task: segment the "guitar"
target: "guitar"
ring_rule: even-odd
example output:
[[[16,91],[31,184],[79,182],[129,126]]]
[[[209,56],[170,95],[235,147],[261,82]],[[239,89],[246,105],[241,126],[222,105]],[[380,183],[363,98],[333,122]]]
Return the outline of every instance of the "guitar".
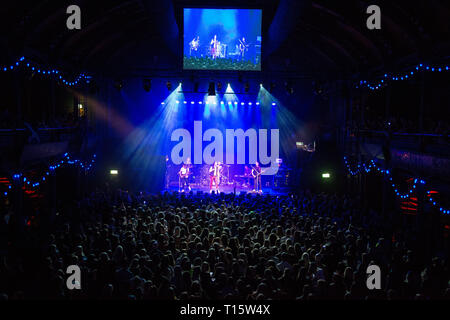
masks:
[[[261,172],[258,173],[255,168],[252,167],[252,169],[251,173],[253,177],[254,178],[255,178],[259,176],[270,168],[270,167],[262,169]]]
[[[240,44],[239,45],[239,49],[242,55],[245,51],[248,51],[249,44],[246,44],[240,40],[239,39]]]
[[[197,51],[199,47],[199,40],[193,39],[195,40],[192,40],[189,44],[191,53],[193,51]]]
[[[199,46],[199,42],[197,41],[193,41],[191,44],[191,49],[192,49],[196,51],[197,51],[197,50]]]
[[[181,169],[178,173],[178,174],[180,177],[181,178],[188,178],[192,173],[188,170],[187,169],[185,174],[184,175],[181,171]]]

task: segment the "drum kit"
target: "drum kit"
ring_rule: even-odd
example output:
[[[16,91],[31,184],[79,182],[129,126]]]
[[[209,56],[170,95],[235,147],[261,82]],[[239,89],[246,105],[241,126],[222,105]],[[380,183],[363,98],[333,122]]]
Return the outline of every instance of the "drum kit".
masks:
[[[211,47],[208,46],[206,49],[207,53],[207,56],[209,56],[212,58],[226,58],[227,50],[227,45],[225,44],[218,44],[215,50]]]
[[[233,183],[230,178],[230,165],[224,164],[222,162],[221,167],[219,170],[219,184],[222,185],[232,185]],[[209,181],[210,174],[209,169],[212,166],[204,164],[206,165],[201,166],[200,171],[200,176],[195,181],[198,185],[209,186],[210,179]]]

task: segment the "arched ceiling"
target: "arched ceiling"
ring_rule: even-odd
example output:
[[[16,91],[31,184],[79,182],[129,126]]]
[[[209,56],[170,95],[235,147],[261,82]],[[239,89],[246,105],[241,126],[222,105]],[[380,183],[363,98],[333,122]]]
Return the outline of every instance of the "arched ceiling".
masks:
[[[270,71],[293,72],[300,74],[350,74],[373,71],[379,68],[399,68],[408,62],[415,63],[420,60],[445,59],[450,55],[450,2],[437,0],[417,1],[397,0],[383,1],[339,0],[243,0],[213,1],[163,0],[78,0],[36,0],[3,2],[1,7],[2,15],[0,37],[3,50],[2,59],[5,63],[21,55],[27,55],[46,63],[51,63],[73,69],[107,73],[116,70],[181,70],[181,58],[182,8],[191,6],[263,8],[263,68]],[[72,4],[78,4],[82,10],[82,30],[72,31],[66,29],[66,8]],[[382,30],[368,30],[366,26],[366,8],[373,3],[379,5],[382,13]]]

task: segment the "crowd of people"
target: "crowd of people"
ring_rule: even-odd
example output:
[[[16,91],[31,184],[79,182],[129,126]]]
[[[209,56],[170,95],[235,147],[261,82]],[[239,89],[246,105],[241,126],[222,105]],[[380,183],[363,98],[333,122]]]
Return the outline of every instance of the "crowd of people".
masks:
[[[204,70],[247,70],[260,71],[261,67],[260,63],[254,63],[248,60],[244,61],[240,61],[229,58],[217,59],[211,59],[207,57],[202,58],[190,57],[184,57],[183,61],[183,65],[184,69],[190,69],[195,70],[199,69]]]
[[[7,253],[3,252],[0,268],[0,299],[129,299],[133,300],[236,299],[264,300],[271,299],[309,300],[346,299],[450,299],[448,252],[444,249],[433,253],[418,242],[412,226],[399,225],[392,214],[383,216],[374,211],[363,213],[359,208],[358,199],[339,195],[315,194],[308,191],[283,196],[218,194],[133,194],[120,190],[115,192],[98,191],[86,196],[74,205],[59,209],[48,231],[42,232],[38,216],[17,241],[11,240],[14,215],[11,210],[2,212],[1,227],[9,236]],[[67,290],[65,269],[70,265],[78,265],[82,271],[81,290]],[[368,290],[366,284],[368,265],[377,264],[382,272],[382,289]]]

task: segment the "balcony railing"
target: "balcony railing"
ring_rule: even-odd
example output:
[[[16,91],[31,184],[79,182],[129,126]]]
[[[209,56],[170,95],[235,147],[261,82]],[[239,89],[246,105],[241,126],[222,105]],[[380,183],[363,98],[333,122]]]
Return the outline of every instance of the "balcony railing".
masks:
[[[24,144],[33,143],[44,143],[55,142],[68,141],[75,137],[78,131],[76,127],[59,127],[57,128],[39,128],[34,131],[35,135],[27,128],[5,129],[0,129],[0,147],[4,148],[6,147],[10,147],[19,142],[19,141]]]
[[[390,145],[395,148],[441,156],[450,156],[450,138],[448,134],[411,133],[395,132],[388,133],[387,131],[371,130],[359,130],[358,133],[352,133],[349,129],[346,134],[350,138],[356,138],[356,135],[360,137],[362,143],[384,143],[389,138]]]

